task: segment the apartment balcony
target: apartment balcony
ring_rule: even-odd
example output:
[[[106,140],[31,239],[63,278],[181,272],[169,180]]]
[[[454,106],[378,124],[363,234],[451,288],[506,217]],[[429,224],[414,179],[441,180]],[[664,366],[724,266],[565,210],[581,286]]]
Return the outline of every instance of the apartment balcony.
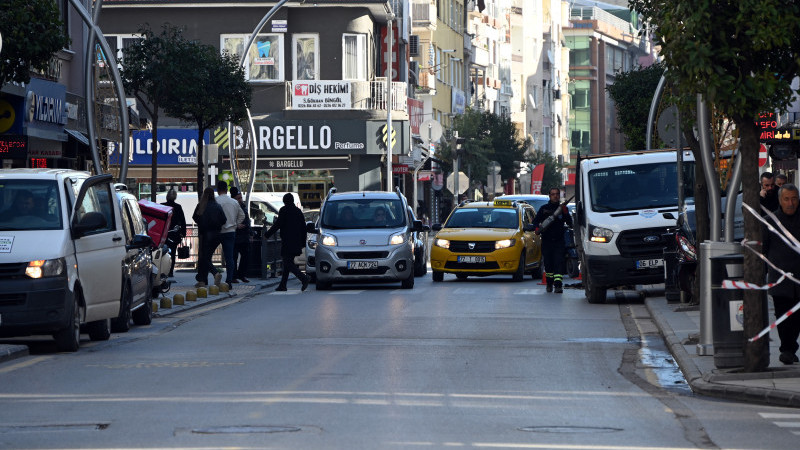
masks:
[[[411,15],[413,28],[426,28],[430,30],[436,30],[437,26],[437,12],[435,4],[430,1],[416,1],[412,3],[412,13]]]
[[[349,108],[325,108],[321,102],[318,106],[298,109],[293,107],[293,98],[295,91],[294,82],[285,82],[285,109],[290,110],[317,111],[354,110],[364,110],[371,111],[387,109],[386,78],[377,78],[373,81],[350,81],[344,80],[336,82],[341,84],[350,83],[349,102]],[[392,82],[392,111],[400,111],[407,112],[407,82]],[[315,81],[309,81],[310,85]]]
[[[483,67],[487,67],[489,63],[489,51],[481,46],[476,46],[474,49],[473,64],[479,66]]]
[[[418,85],[421,89],[429,91],[435,90],[436,86],[436,78],[435,73],[431,73],[430,71],[426,70],[422,70],[419,74],[419,83]]]

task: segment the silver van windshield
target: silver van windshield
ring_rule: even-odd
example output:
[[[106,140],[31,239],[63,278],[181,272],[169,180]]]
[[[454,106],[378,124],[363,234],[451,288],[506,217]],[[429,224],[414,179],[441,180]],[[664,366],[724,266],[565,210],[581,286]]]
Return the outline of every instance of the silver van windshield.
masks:
[[[402,202],[398,199],[367,198],[326,201],[322,214],[321,227],[333,229],[394,228],[406,225],[406,216]]]
[[[19,179],[0,181],[0,231],[49,230],[63,229],[61,203],[59,199],[58,187],[55,180],[39,180]]]

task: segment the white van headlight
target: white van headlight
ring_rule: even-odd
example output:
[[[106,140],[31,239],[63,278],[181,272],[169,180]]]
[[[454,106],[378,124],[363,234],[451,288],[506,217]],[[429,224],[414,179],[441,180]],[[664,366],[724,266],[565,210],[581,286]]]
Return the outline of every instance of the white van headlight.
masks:
[[[396,245],[403,244],[405,241],[405,236],[403,232],[392,235],[389,240],[389,245]]]
[[[326,234],[322,234],[324,235],[321,235],[321,244],[327,246],[335,246],[337,245],[337,241],[335,237],[331,235]]]
[[[612,230],[606,228],[589,225],[589,238],[591,242],[601,243],[605,243],[610,242],[614,234]]]
[[[36,279],[48,277],[55,277],[63,275],[65,272],[65,262],[63,258],[56,258],[58,259],[44,260],[38,260],[29,262],[25,272],[28,277]]]

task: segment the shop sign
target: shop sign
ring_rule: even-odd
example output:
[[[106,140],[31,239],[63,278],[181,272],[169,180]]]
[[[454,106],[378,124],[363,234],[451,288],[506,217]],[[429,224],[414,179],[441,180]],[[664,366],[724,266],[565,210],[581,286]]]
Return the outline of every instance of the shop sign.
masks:
[[[348,81],[296,81],[292,83],[292,109],[351,109],[351,83]]]
[[[430,181],[432,177],[432,173],[433,172],[425,170],[427,171],[419,171],[417,177],[418,181]]]
[[[452,102],[451,106],[453,113],[459,114],[463,114],[465,111],[466,103],[466,99],[464,91],[454,88],[451,90],[452,94]]]
[[[288,28],[288,21],[286,20],[281,20],[275,19],[271,21],[272,28],[272,32],[275,33],[279,33],[277,32],[283,33],[287,32]]]
[[[392,166],[392,172],[396,174],[405,174],[409,173],[409,168],[407,165],[397,164]]]
[[[351,157],[347,156],[340,156],[336,157],[308,157],[286,158],[258,158],[256,168],[258,170],[288,170],[292,171],[313,170],[325,170],[348,169],[350,166]],[[230,170],[230,160],[226,158],[220,166],[220,170]],[[240,166],[239,169],[244,169]]]
[[[409,120],[410,127],[412,135],[420,135],[420,125],[422,124],[424,113],[424,106],[423,102],[417,99],[408,98],[407,100]]]
[[[0,134],[7,133],[15,135],[19,135],[23,134],[23,128],[22,124],[23,120],[23,98],[19,96],[15,96],[0,94]]]
[[[64,133],[64,127],[67,122],[66,87],[60,84],[36,78],[32,78],[27,86],[25,112],[25,125],[28,135],[47,139],[64,141],[67,137]]]
[[[259,155],[266,156],[299,155],[331,155],[362,154],[366,153],[365,121],[349,120],[264,120],[254,122],[257,134]]]
[[[159,141],[157,160],[158,165],[197,165],[198,133],[197,129],[159,129],[157,137]],[[155,146],[153,139],[152,132],[148,130],[131,132],[133,143],[130,152],[129,165],[152,165],[152,153]],[[115,145],[110,155],[119,157],[121,145]],[[208,130],[204,136],[204,148],[210,142]]]
[[[26,136],[14,135],[0,135],[0,159],[25,159],[28,155],[28,141]]]

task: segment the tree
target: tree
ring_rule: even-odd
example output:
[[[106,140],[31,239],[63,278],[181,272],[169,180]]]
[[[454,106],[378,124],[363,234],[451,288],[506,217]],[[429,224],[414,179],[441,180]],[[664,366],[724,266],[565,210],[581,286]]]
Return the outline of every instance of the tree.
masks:
[[[186,66],[181,51],[189,44],[182,35],[182,29],[165,23],[160,34],[156,35],[146,23],[140,30],[141,39],[123,49],[123,56],[118,62],[121,67],[120,74],[125,90],[134,95],[150,117],[152,124],[151,199],[155,203],[157,192],[157,160],[159,148],[158,127],[162,104],[169,103],[175,95],[177,87],[184,83],[185,75],[199,69],[195,66]]]
[[[619,129],[626,139],[626,149],[631,150],[641,150],[646,148],[646,132],[650,106],[659,81],[664,72],[663,64],[657,63],[644,68],[640,68],[626,72],[617,73],[613,84],[606,87],[616,106],[618,121],[620,125]]]
[[[206,131],[227,121],[238,122],[247,118],[247,109],[250,105],[252,94],[251,88],[245,78],[244,69],[238,64],[238,59],[226,52],[221,53],[213,46],[192,42],[183,44],[179,57],[181,66],[192,67],[192,71],[187,71],[165,106],[169,114],[184,121],[194,123],[198,128],[197,177],[198,194],[204,189],[203,155],[204,149],[203,137]]]
[[[8,82],[29,83],[31,76],[31,70],[38,71],[45,70],[54,54],[69,45],[70,39],[65,35],[57,3],[51,0],[4,0],[0,6],[0,33],[3,39],[2,52],[0,58],[0,86]]]
[[[552,187],[562,187],[562,176],[561,172],[562,166],[558,162],[558,161],[554,154],[538,151],[533,152],[533,153],[526,155],[526,162],[528,162],[531,170],[536,166],[540,164],[544,164],[544,171],[542,181],[542,185],[543,191]]]
[[[680,0],[629,0],[630,9],[641,12],[654,28],[667,70],[666,77],[679,94],[675,97],[684,111],[691,107],[696,94],[702,94],[706,101],[735,123],[740,137],[739,155],[742,159],[742,172],[744,203],[760,211],[757,191],[759,136],[755,122],[762,111],[787,110],[793,95],[790,82],[800,73],[797,56],[800,52],[800,1],[774,0],[742,1],[697,0],[690,2]],[[766,321],[761,309],[765,296],[763,291],[745,290],[744,295],[744,335],[755,336]],[[744,370],[748,372],[764,370],[769,364],[767,341],[763,339],[744,345]],[[747,282],[764,284],[764,263],[752,252],[744,251],[744,277]],[[745,240],[761,242],[761,223],[750,214],[745,214]]]

